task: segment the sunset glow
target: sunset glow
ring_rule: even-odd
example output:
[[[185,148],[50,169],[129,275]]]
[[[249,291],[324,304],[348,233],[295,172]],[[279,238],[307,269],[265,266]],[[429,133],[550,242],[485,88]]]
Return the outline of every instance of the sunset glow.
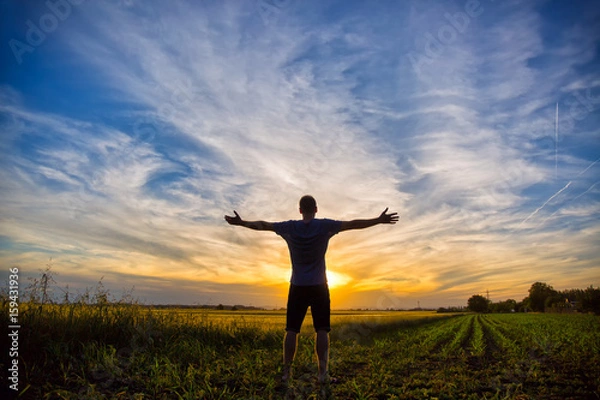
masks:
[[[334,289],[346,286],[351,280],[351,278],[347,275],[341,273],[335,272],[330,269],[327,272],[328,285],[330,289]]]

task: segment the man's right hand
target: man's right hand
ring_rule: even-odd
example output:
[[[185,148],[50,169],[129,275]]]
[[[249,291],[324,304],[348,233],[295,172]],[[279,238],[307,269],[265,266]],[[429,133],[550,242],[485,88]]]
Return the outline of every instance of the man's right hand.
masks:
[[[225,217],[224,217],[227,222],[232,225],[242,225],[242,220],[239,214],[234,210],[234,212],[235,216],[231,216],[225,215]]]

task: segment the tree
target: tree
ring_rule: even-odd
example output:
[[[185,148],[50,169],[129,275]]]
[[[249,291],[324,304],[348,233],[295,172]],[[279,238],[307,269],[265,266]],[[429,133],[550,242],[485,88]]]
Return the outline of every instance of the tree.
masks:
[[[506,313],[513,312],[516,310],[517,306],[517,302],[513,299],[507,299],[506,301],[502,301],[495,303],[491,303],[489,306],[489,311],[493,312],[502,313]]]
[[[596,315],[600,315],[600,288],[594,288],[593,286],[589,286],[583,293],[581,301],[581,307],[582,311],[587,312],[592,312],[596,314]]]
[[[504,303],[506,304],[506,308],[507,312],[512,312],[516,311],[517,307],[517,301],[513,299],[507,299]]]
[[[563,312],[571,310],[571,305],[567,297],[564,293],[559,292],[555,292],[547,297],[545,301],[545,310],[553,312]]]
[[[570,308],[575,311],[587,313],[592,312],[600,316],[600,288],[595,288],[590,286],[585,289],[570,289],[559,292],[570,304]]]
[[[474,312],[487,312],[489,304],[488,300],[484,297],[480,295],[473,295],[468,300],[468,309]]]
[[[515,307],[515,311],[518,312],[526,312],[528,308],[528,298],[525,298],[521,301],[516,303]]]
[[[555,296],[557,293],[552,286],[542,282],[535,282],[529,290],[529,306],[533,311],[544,312],[546,304],[546,300],[551,297]]]

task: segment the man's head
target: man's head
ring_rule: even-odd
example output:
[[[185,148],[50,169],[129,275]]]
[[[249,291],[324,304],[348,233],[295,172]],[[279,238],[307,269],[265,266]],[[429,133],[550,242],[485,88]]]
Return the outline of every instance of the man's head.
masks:
[[[304,195],[300,200],[299,205],[300,209],[300,213],[306,216],[307,215],[312,215],[316,214],[317,210],[317,206],[316,201],[313,197],[309,195]]]

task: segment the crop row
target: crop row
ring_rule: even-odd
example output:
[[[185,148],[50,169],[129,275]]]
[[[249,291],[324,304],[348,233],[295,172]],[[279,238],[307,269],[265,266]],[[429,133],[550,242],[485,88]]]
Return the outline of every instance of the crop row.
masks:
[[[360,392],[346,384],[337,388],[342,398],[432,398],[585,398],[597,396],[600,392],[600,356],[598,349],[600,330],[598,317],[583,315],[567,316],[561,315],[523,314],[495,315],[465,315],[431,322],[425,325],[400,329],[378,338],[372,347],[360,347],[336,348],[333,370],[354,382],[369,382],[367,391],[363,386]]]

